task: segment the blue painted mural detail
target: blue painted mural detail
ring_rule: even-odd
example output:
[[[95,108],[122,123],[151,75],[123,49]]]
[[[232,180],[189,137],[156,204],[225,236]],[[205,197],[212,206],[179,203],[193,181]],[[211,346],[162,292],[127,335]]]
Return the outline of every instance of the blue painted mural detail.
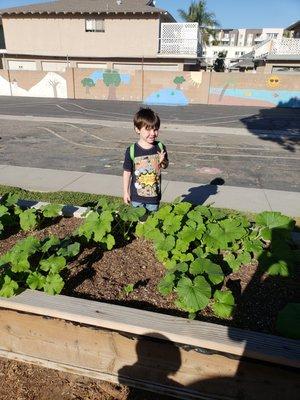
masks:
[[[189,104],[189,101],[181,90],[176,89],[172,88],[165,88],[153,93],[144,100],[144,104],[149,105],[156,105],[177,106],[185,106]]]
[[[99,80],[103,80],[103,75],[105,71],[106,70],[96,70],[98,71],[94,71],[89,77],[91,79],[96,83]],[[120,73],[119,74],[119,75],[121,79],[121,83],[129,86],[131,78],[130,74]]]
[[[215,94],[223,97],[221,98],[232,97],[241,98],[249,100],[258,101],[263,101],[271,103],[279,107],[285,107],[300,108],[300,91],[276,90],[263,90],[248,88],[250,89],[226,89],[225,94],[223,88],[210,88],[210,94]]]

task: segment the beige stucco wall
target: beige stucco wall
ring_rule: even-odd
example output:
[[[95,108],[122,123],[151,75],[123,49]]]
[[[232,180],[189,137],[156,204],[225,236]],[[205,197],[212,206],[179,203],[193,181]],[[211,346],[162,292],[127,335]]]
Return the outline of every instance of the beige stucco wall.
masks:
[[[159,17],[138,17],[132,18],[120,16],[105,18],[105,32],[85,32],[85,19],[82,17],[54,17],[52,18],[40,16],[41,17],[17,17],[3,18],[3,23],[7,52],[13,54],[22,54],[51,56],[96,57],[153,57],[157,55],[159,42]]]

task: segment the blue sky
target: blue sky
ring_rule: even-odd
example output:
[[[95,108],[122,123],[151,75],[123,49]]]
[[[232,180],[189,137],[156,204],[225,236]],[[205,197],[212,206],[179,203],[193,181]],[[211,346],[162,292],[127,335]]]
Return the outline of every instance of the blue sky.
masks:
[[[235,0],[207,0],[207,7],[209,11],[215,12],[217,19],[223,28],[252,28],[273,27],[275,28],[286,27],[300,19],[300,0],[253,0],[249,1]],[[156,6],[167,10],[179,21],[177,10],[180,8],[187,9],[191,1],[189,0],[157,0]],[[47,2],[50,0],[0,0],[0,8],[12,7],[26,4]]]

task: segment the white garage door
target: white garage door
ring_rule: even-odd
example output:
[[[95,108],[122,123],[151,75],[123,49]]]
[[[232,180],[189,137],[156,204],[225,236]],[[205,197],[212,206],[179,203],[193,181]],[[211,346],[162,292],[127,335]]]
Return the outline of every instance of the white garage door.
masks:
[[[42,70],[44,71],[55,72],[55,71],[59,72],[63,72],[65,71],[67,67],[67,63],[61,62],[42,62]]]
[[[37,70],[36,62],[34,61],[10,60],[8,61],[9,69],[12,70]]]

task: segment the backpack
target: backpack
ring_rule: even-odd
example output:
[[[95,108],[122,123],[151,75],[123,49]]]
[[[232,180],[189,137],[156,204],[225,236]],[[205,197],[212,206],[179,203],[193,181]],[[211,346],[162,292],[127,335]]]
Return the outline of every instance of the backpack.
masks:
[[[134,153],[134,149],[135,143],[133,143],[132,145],[131,143],[130,150],[130,158],[132,161],[133,163],[134,161],[135,156]],[[160,150],[162,151],[164,149],[163,144],[162,142],[157,142],[157,144]]]

